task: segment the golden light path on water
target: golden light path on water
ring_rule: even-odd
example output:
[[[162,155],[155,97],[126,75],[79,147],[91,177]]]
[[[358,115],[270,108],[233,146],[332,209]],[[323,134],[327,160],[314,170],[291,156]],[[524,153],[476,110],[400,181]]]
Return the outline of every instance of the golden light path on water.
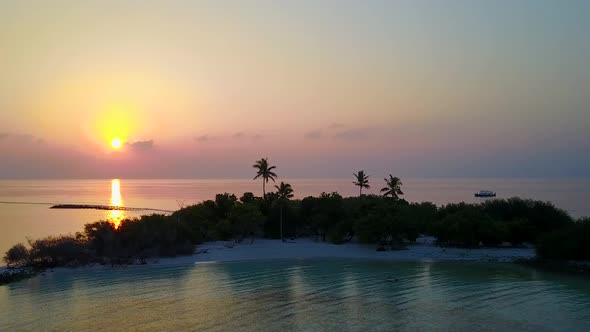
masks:
[[[122,207],[123,203],[120,190],[120,179],[112,179],[111,184],[111,193],[110,204],[111,206]],[[107,216],[107,220],[111,222],[116,229],[118,229],[123,221],[126,217],[125,212],[121,210],[110,210],[106,212]]]

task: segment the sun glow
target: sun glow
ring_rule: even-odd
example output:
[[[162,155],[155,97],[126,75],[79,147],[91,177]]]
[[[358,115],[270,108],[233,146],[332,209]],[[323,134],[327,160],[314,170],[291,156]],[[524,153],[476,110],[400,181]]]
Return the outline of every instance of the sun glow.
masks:
[[[120,191],[120,179],[112,179],[111,184],[111,192],[110,205],[113,207],[123,207],[123,203]],[[122,221],[126,218],[125,212],[122,210],[115,209],[107,212],[107,218],[109,222],[113,225],[116,230],[121,226]]]
[[[120,149],[122,146],[122,142],[120,138],[115,138],[111,140],[111,147],[114,149]]]
[[[141,117],[137,111],[138,107],[129,102],[120,102],[116,103],[111,103],[100,107],[101,111],[94,122],[96,127],[97,137],[103,142],[112,150],[118,150],[123,148],[126,141],[130,141],[130,138],[141,134],[139,120]]]

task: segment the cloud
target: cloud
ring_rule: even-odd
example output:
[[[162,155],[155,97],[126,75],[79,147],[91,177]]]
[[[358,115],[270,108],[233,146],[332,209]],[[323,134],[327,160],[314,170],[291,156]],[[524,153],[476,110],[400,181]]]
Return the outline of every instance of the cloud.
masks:
[[[245,135],[245,133],[243,132],[239,132],[235,133],[232,137],[235,139],[240,139],[244,137]]]
[[[233,140],[234,139],[247,139],[245,138],[256,140],[263,138],[263,136],[259,134],[248,134],[242,131],[238,132],[232,135]]]
[[[334,138],[350,141],[364,140],[368,138],[369,134],[368,129],[364,128],[365,129],[352,129],[339,132],[333,136],[336,137]]]
[[[229,143],[233,141],[241,141],[247,139],[255,140],[259,140],[264,138],[264,136],[260,134],[250,134],[243,131],[239,131],[232,134],[216,135],[205,134],[199,136],[193,137],[193,141],[201,143],[211,142],[222,143]]]
[[[304,137],[307,139],[318,139],[322,137],[322,130],[320,129],[316,130],[310,131],[306,133],[305,133]]]
[[[201,142],[205,142],[211,139],[212,138],[208,135],[200,135],[202,136],[195,137],[194,140],[197,141]]]
[[[333,123],[329,125],[329,128],[332,129],[340,129],[344,127],[345,126],[341,123]]]
[[[130,142],[126,143],[126,146],[133,150],[138,151],[144,151],[151,150],[153,147],[154,141],[152,140],[146,140],[142,141],[138,141]]]
[[[45,142],[44,139],[28,134],[13,133],[7,132],[0,132],[0,141],[9,141],[14,144],[15,143],[29,143],[34,142],[32,143],[42,144]]]

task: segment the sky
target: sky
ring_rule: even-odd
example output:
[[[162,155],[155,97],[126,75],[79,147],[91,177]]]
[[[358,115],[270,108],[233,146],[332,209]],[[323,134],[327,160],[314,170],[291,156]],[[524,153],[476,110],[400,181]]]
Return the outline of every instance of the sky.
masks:
[[[0,178],[245,178],[253,176],[252,162],[266,156],[285,178],[342,178],[360,169],[379,177],[391,174],[402,177],[590,177],[590,1],[499,0],[315,1],[0,1]],[[120,139],[123,147],[114,149],[111,140]]]

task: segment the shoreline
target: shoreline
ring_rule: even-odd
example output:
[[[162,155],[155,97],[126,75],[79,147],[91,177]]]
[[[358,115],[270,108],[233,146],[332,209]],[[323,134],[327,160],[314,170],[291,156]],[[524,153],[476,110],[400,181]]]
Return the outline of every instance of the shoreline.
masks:
[[[374,244],[364,244],[353,242],[341,244],[334,244],[309,238],[300,238],[283,242],[278,239],[266,239],[256,238],[252,244],[248,238],[238,244],[232,241],[218,241],[206,242],[195,246],[193,254],[189,255],[172,257],[156,257],[147,259],[144,264],[136,263],[118,265],[102,264],[95,263],[86,265],[67,267],[57,267],[44,270],[34,271],[29,268],[21,268],[9,269],[5,266],[0,266],[0,275],[7,277],[14,276],[15,278],[6,282],[0,283],[1,286],[35,278],[40,278],[57,273],[67,273],[75,269],[98,270],[118,269],[130,267],[184,265],[195,265],[213,263],[257,261],[287,259],[338,259],[367,260],[393,262],[455,262],[512,263],[553,272],[570,273],[574,272],[584,274],[590,272],[590,263],[572,265],[561,262],[548,262],[542,261],[536,256],[535,249],[531,247],[486,247],[474,248],[442,247],[434,244],[434,237],[419,237],[415,243],[408,244],[407,248],[399,250],[377,251]],[[583,269],[579,271],[581,265]]]
[[[215,262],[244,261],[271,259],[301,259],[336,258],[371,259],[393,261],[421,261],[426,262],[449,261],[476,261],[509,262],[521,259],[530,259],[536,257],[535,250],[531,248],[513,248],[509,247],[487,248],[468,248],[442,247],[434,245],[432,238],[424,237],[418,239],[416,243],[408,245],[406,249],[389,251],[376,251],[375,245],[368,245],[356,243],[335,244],[317,241],[309,238],[302,238],[286,241],[266,239],[255,239],[251,245],[249,239],[245,239],[242,243],[237,243],[220,241],[208,242],[196,246],[195,254],[188,256],[194,258],[195,264]],[[207,252],[197,253],[202,250]]]
[[[320,241],[309,238],[301,238],[283,242],[277,239],[264,239],[256,238],[252,244],[248,238],[238,244],[232,241],[216,241],[208,242],[195,246],[193,255],[170,257],[156,257],[147,259],[145,264],[135,263],[111,266],[110,264],[93,264],[69,267],[58,267],[41,271],[34,271],[29,268],[21,268],[9,269],[5,266],[0,266],[0,275],[7,277],[14,275],[14,279],[0,284],[2,286],[33,278],[42,277],[56,273],[67,273],[75,269],[98,270],[118,269],[127,267],[183,265],[195,265],[212,263],[241,262],[286,259],[339,259],[368,260],[394,262],[469,262],[512,263],[553,272],[584,274],[590,272],[590,262],[572,265],[567,262],[548,262],[541,260],[536,256],[535,249],[531,247],[489,247],[471,248],[443,247],[435,245],[433,237],[421,237],[413,244],[409,244],[406,249],[383,251],[376,251],[375,244],[363,244],[352,242],[341,244],[335,244]]]
[[[238,244],[232,241],[218,241],[206,242],[196,246],[192,255],[172,257],[157,257],[146,259],[147,265],[168,265],[247,261],[281,259],[320,259],[325,258],[360,259],[411,262],[470,261],[491,262],[512,262],[522,260],[531,260],[536,257],[534,248],[515,248],[509,247],[487,248],[471,248],[441,247],[434,244],[432,237],[420,237],[415,244],[410,244],[403,250],[377,251],[374,244],[363,244],[352,242],[341,244],[335,244],[319,241],[309,238],[300,238],[283,242],[277,239],[266,239],[256,238],[252,244],[248,238]],[[38,272],[34,277],[60,270],[67,270],[75,268],[112,268],[110,264],[92,264],[72,267],[58,267]],[[5,266],[0,266],[0,274],[9,273],[18,273],[21,269],[9,269]],[[140,266],[145,264],[132,263],[121,266]]]

